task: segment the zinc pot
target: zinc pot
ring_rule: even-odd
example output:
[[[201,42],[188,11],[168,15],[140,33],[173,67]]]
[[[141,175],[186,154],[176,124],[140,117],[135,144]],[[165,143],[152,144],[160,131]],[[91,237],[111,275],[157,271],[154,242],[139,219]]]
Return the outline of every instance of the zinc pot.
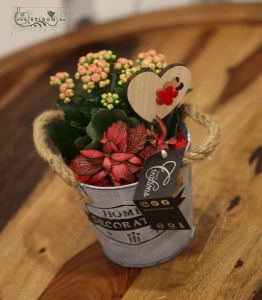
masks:
[[[176,256],[187,247],[193,237],[195,228],[193,222],[193,215],[191,183],[191,163],[206,159],[214,150],[219,143],[220,131],[218,126],[214,120],[208,115],[200,111],[197,107],[187,103],[180,106],[182,119],[187,116],[207,129],[208,134],[204,142],[191,150],[189,146],[192,140],[188,134],[189,143],[184,156],[182,165],[174,191],[173,197],[180,196],[184,199],[179,202],[178,207],[180,212],[188,224],[183,229],[183,224],[175,224],[181,229],[165,230],[161,229],[155,230],[150,227],[138,208],[136,206],[133,199],[137,183],[118,187],[98,187],[79,183],[71,170],[54,150],[49,140],[46,127],[52,120],[59,120],[64,118],[63,112],[56,110],[46,111],[36,118],[33,128],[33,134],[35,146],[37,151],[42,158],[47,161],[53,170],[69,185],[74,188],[79,195],[84,209],[89,218],[106,255],[110,259],[114,262],[124,266],[133,267],[144,267],[154,265],[168,260]]]
[[[118,187],[100,187],[84,184],[80,184],[82,190],[91,200],[91,204],[84,204],[83,207],[91,222],[98,238],[107,257],[114,262],[121,265],[131,267],[145,267],[161,263],[175,257],[187,247],[193,236],[195,228],[193,224],[193,214],[191,185],[191,166],[189,165],[180,169],[178,182],[175,188],[174,198],[180,193],[184,199],[179,206],[180,210],[190,227],[190,229],[168,230],[153,230],[133,201],[137,183]],[[188,147],[190,144],[190,136],[188,133]]]

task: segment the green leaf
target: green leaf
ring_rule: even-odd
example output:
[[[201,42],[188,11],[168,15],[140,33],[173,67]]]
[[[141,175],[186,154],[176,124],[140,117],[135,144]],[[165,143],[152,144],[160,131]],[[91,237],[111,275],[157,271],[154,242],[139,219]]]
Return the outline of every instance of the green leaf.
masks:
[[[66,103],[60,100],[57,100],[56,105],[61,109],[64,111],[64,117],[66,121],[74,127],[81,130],[82,129],[83,131],[85,127],[88,122],[85,117],[86,116],[79,111],[79,106],[75,103],[72,102]]]
[[[49,136],[53,143],[58,149],[62,156],[65,161],[68,162],[72,159],[77,155],[79,151],[73,142],[81,135],[81,131],[71,127],[66,121],[62,120],[55,120],[48,124],[47,128]]]
[[[70,121],[69,123],[71,127],[73,127],[79,130],[83,130],[85,128],[78,123],[74,121]]]
[[[109,79],[110,79],[109,91],[112,93],[116,92],[115,90],[117,83],[118,79],[118,75],[114,72],[112,72],[112,73]]]
[[[87,145],[91,142],[91,138],[87,135],[84,136],[80,137],[78,137],[74,142],[74,143],[77,148],[84,149],[86,146]]]
[[[170,137],[176,136],[177,131],[180,120],[179,112],[178,108],[174,108],[163,120],[165,125],[167,128],[167,138],[171,138]]]

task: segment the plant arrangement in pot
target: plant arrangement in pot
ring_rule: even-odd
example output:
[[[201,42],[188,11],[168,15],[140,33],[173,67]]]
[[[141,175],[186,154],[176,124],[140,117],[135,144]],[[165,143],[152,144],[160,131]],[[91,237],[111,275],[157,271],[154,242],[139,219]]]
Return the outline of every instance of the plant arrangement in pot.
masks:
[[[34,125],[34,138],[36,147],[39,153],[67,183],[80,190],[92,200],[84,202],[84,208],[94,228],[106,254],[113,261],[126,266],[146,266],[158,263],[175,256],[185,248],[192,238],[194,231],[192,214],[190,164],[195,160],[206,158],[214,149],[218,141],[219,130],[213,120],[189,104],[179,105],[181,98],[190,91],[191,72],[181,64],[167,65],[165,56],[153,50],[139,53],[135,62],[127,58],[117,57],[111,50],[103,50],[80,57],[74,78],[66,72],[59,72],[50,77],[50,84],[58,88],[57,111],[46,112],[37,118]],[[190,136],[182,120],[186,114],[209,129],[209,136],[205,144],[190,152]],[[48,143],[48,138],[58,150],[59,155],[53,153]]]
[[[131,60],[124,58],[119,58],[110,51],[103,50],[97,53],[89,53],[85,56],[80,57],[74,81],[67,72],[59,72],[50,78],[50,84],[59,88],[59,98],[56,102],[57,107],[64,112],[65,120],[57,120],[50,123],[48,127],[49,136],[76,175],[80,182],[88,184],[103,186],[116,186],[136,182],[146,160],[151,156],[161,150],[175,149],[186,146],[186,140],[178,130],[179,120],[179,110],[176,106],[168,116],[162,120],[158,117],[151,123],[144,120],[133,110],[127,99],[126,87],[129,77],[139,70],[148,69],[160,73],[167,65],[164,55],[158,54],[153,50],[139,54],[136,60],[136,64]],[[176,98],[179,92],[179,83],[175,82],[175,88],[171,85],[164,89],[158,89],[156,96],[158,105],[170,105]]]

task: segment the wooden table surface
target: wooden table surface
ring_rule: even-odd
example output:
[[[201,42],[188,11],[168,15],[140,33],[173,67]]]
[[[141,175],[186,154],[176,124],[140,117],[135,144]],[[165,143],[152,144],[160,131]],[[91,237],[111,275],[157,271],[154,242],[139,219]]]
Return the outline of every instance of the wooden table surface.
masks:
[[[159,299],[262,299],[262,152],[262,78],[261,74],[262,64],[261,40],[262,36],[262,5],[257,4],[239,5],[223,5],[182,8],[133,17],[104,25],[86,27],[67,35],[27,49],[0,61],[0,130],[1,134],[0,217],[0,300],[29,300],[33,299],[50,300],[140,299],[144,300]],[[194,90],[185,100],[195,102],[203,110],[216,116],[223,130],[222,140],[212,160],[193,165],[193,193],[196,233],[190,246],[177,258],[161,265],[145,269],[123,268],[112,263],[104,256],[87,219],[75,198],[72,190],[37,156],[32,143],[32,121],[37,114],[53,105],[56,93],[48,84],[49,75],[60,70],[73,71],[79,55],[104,48],[113,50],[119,55],[134,57],[137,52],[154,48],[167,56],[169,62],[179,62],[191,67],[193,77],[192,86]],[[189,121],[195,145],[205,136],[202,129]]]

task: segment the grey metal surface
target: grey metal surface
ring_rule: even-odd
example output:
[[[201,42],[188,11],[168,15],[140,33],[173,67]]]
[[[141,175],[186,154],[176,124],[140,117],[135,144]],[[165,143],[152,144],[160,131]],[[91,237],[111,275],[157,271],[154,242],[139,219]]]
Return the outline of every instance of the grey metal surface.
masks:
[[[187,247],[191,240],[194,233],[192,200],[191,181],[191,167],[187,166],[180,170],[180,175],[183,179],[183,184],[175,194],[176,195],[184,188],[183,194],[184,200],[178,207],[186,219],[191,228],[188,230],[153,230],[149,226],[139,210],[133,202],[133,198],[137,183],[118,187],[99,187],[83,184],[81,184],[81,188],[92,201],[91,205],[87,205],[83,208],[88,214],[92,214],[97,222],[92,225],[107,257],[114,262],[124,266],[133,267],[144,267],[154,265],[163,262],[176,256]]]

